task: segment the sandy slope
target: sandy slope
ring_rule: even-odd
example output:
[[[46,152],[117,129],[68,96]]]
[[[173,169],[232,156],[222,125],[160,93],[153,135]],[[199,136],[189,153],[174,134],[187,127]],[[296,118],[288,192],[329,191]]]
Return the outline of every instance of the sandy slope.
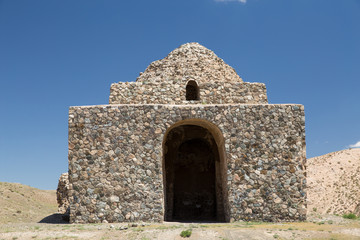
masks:
[[[321,214],[327,213],[334,214],[355,213],[360,216],[360,148],[355,149],[349,149],[331,153],[322,156],[311,158],[307,160],[307,180],[308,188],[307,192],[308,200],[308,213],[317,212]]]
[[[56,195],[54,190],[49,191],[41,190],[24,185],[15,183],[0,182],[0,224],[3,223],[31,222],[37,222],[43,219],[43,218],[56,212],[57,208]]]

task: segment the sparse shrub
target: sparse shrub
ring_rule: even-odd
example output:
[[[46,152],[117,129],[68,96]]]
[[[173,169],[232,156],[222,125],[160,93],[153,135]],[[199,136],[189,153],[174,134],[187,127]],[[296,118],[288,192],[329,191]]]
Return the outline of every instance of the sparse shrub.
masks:
[[[351,213],[347,214],[345,214],[344,213],[343,218],[350,219],[356,219],[357,217],[355,214]]]
[[[316,212],[317,210],[317,208],[313,208],[313,211]]]
[[[184,238],[187,238],[191,236],[192,232],[192,230],[190,229],[186,230],[185,230],[180,233],[180,236]]]
[[[280,237],[278,234],[273,235],[274,238],[276,239]]]

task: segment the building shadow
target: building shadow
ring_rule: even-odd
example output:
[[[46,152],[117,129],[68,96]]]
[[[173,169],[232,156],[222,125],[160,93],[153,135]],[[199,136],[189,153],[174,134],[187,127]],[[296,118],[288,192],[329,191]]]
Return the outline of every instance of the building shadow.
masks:
[[[69,224],[69,216],[64,214],[56,213],[51,215],[50,215],[46,217],[39,221],[39,223],[56,224]]]

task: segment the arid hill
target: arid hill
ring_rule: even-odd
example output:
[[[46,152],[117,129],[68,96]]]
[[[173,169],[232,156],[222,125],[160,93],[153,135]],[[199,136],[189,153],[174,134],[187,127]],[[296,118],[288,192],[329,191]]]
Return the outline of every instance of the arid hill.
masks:
[[[307,160],[307,180],[308,188],[307,192],[308,200],[308,213],[316,212],[322,214],[326,213],[333,214],[355,213],[355,214],[360,215],[360,148],[356,149],[349,149],[331,153],[322,156],[311,158]]]
[[[50,215],[57,212],[57,208],[56,195],[55,190],[46,191],[37,189],[32,187],[16,183],[0,182],[0,224],[9,223],[16,223],[37,222]]]

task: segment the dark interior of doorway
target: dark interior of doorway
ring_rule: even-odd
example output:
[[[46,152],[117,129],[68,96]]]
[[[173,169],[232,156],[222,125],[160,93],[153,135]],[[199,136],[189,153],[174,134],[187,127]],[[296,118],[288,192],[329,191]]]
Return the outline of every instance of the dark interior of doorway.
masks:
[[[165,195],[165,221],[224,221],[224,212],[221,201],[222,197],[221,185],[219,177],[220,173],[218,168],[219,164],[219,155],[217,146],[213,137],[207,129],[196,125],[182,125],[171,130],[168,135],[165,144],[165,186],[166,190]]]

